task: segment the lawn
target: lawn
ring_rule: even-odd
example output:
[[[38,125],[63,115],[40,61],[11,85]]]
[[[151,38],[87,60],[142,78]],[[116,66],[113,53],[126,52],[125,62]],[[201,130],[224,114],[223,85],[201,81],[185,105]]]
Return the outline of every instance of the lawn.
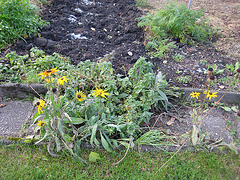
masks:
[[[137,179],[218,179],[239,179],[240,175],[240,161],[239,156],[231,152],[226,154],[198,152],[179,152],[163,167],[164,163],[170,159],[173,154],[161,152],[162,153],[147,152],[129,152],[125,159],[117,165],[111,165],[120,160],[124,155],[126,151],[118,151],[111,153],[100,150],[93,150],[100,154],[101,159],[96,162],[90,162],[86,165],[76,161],[67,153],[62,153],[62,156],[58,158],[54,158],[48,155],[45,146],[39,146],[12,144],[10,145],[0,145],[0,179],[65,179]],[[84,158],[88,159],[88,154],[92,151],[84,149],[81,153]]]

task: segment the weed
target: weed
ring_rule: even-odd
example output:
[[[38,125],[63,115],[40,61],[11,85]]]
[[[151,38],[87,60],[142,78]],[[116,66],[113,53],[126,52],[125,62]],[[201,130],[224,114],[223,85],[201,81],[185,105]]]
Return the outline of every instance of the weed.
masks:
[[[184,57],[185,56],[178,54],[176,54],[172,56],[173,60],[177,62],[181,62],[181,61]]]
[[[190,10],[183,4],[177,6],[173,3],[171,3],[164,8],[165,9],[160,10],[154,15],[149,13],[145,16],[138,18],[139,21],[138,26],[143,28],[147,33],[146,44],[146,48],[156,51],[154,54],[156,58],[156,53],[160,58],[163,54],[163,53],[169,49],[174,47],[175,42],[169,39],[177,39],[183,44],[194,44],[197,42],[204,44],[205,43],[209,43],[212,38],[216,33],[216,30],[212,29],[206,22],[206,20],[204,17],[204,10]]]
[[[141,7],[142,8],[147,7],[151,6],[150,5],[148,0],[137,0],[136,5],[136,7]]]
[[[203,59],[201,61],[200,59],[200,64],[205,65],[207,65],[207,61]]]
[[[188,83],[192,81],[192,80],[191,76],[178,76],[176,79],[178,82],[179,83],[187,84]]]

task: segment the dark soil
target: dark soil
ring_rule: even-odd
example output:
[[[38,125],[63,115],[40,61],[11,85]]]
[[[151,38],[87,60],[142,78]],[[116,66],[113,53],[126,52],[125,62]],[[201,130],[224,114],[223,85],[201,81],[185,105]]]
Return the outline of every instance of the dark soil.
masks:
[[[72,63],[76,65],[81,61],[89,60],[96,61],[108,54],[112,53],[110,60],[117,73],[124,74],[124,71],[132,67],[139,57],[145,57],[154,64],[154,71],[161,70],[169,82],[171,86],[186,87],[203,88],[205,84],[206,78],[205,72],[209,65],[217,64],[218,69],[224,69],[226,64],[235,63],[236,59],[228,57],[226,53],[219,51],[212,46],[208,45],[204,46],[196,46],[192,47],[188,45],[184,45],[177,43],[178,47],[165,54],[161,59],[157,58],[151,59],[143,44],[144,40],[144,32],[138,28],[136,19],[144,14],[144,12],[135,7],[135,0],[96,0],[94,4],[91,0],[53,0],[51,4],[45,7],[41,15],[44,20],[51,23],[42,29],[38,36],[28,37],[26,41],[20,40],[7,50],[6,48],[1,55],[2,56],[12,50],[16,51],[19,54],[27,54],[31,48],[36,46],[46,52],[46,54],[52,54],[54,51],[70,58]],[[184,77],[190,75],[191,81],[184,83],[179,83],[176,77]],[[183,59],[179,62],[174,61],[172,57],[177,54],[183,55]],[[227,74],[221,74],[216,77],[221,78]],[[205,60],[208,64],[200,63],[201,60]],[[217,88],[222,84],[216,84]],[[231,75],[230,73],[226,75]]]

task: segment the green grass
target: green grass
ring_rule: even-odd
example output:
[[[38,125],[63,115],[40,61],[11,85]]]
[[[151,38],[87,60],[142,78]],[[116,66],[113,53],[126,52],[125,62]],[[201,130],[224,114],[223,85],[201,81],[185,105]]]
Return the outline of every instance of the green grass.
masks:
[[[232,153],[226,154],[211,153],[197,152],[199,153],[182,152],[178,153],[167,165],[161,169],[160,168],[171,156],[173,154],[161,153],[146,153],[130,152],[124,160],[120,164],[113,166],[112,163],[116,162],[122,158],[125,152],[123,151],[111,153],[104,151],[97,151],[102,159],[94,163],[89,163],[88,165],[84,165],[76,161],[66,153],[63,153],[60,158],[54,158],[49,156],[45,147],[41,146],[5,145],[0,145],[0,179],[64,179],[138,179],[203,179],[238,179],[240,176],[240,163],[239,156]],[[83,150],[82,155],[87,159],[90,150]]]

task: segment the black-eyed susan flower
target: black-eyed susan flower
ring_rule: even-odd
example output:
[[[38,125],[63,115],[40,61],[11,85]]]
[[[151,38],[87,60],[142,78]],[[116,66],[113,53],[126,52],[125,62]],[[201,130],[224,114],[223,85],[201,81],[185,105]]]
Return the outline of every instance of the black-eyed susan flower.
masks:
[[[64,82],[68,82],[68,78],[65,76],[62,77],[57,80],[57,84],[64,85]]]
[[[100,96],[106,98],[105,94],[106,95],[110,96],[108,95],[110,94],[105,91],[107,90],[100,89],[99,90],[96,86],[96,90],[92,90],[95,91],[91,94],[95,97]]]
[[[191,98],[195,98],[198,99],[201,93],[199,92],[193,92],[190,94]]]
[[[56,72],[60,70],[57,70],[57,68],[52,68],[54,69],[50,69],[38,74],[38,76],[43,76],[41,77],[42,79],[48,76],[50,77],[52,73],[56,75]]]
[[[45,121],[38,121],[38,122],[37,126],[42,127],[45,125]]]
[[[77,90],[76,97],[80,102],[85,100],[86,96],[82,91],[78,91]]]
[[[46,105],[45,101],[41,100],[43,99],[38,99],[40,100],[36,103],[38,110],[39,115],[40,114],[43,113],[43,110],[42,110],[45,106]]]
[[[207,99],[208,97],[210,101],[212,97],[213,98],[217,97],[216,93],[217,95],[217,92],[212,92],[208,91],[206,97]]]

